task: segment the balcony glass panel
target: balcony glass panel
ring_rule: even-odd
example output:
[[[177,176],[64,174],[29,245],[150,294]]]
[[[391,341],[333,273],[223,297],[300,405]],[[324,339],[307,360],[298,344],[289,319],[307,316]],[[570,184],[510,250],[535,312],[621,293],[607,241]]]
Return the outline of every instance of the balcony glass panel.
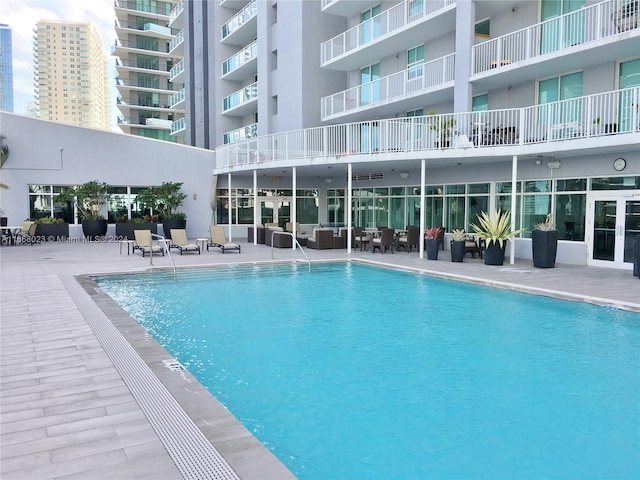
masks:
[[[257,99],[258,90],[257,89],[257,82],[256,82],[234,93],[223,99],[223,111],[226,111],[247,102]]]
[[[246,126],[236,130],[228,132],[223,135],[223,143],[226,144],[234,143],[253,138],[257,137],[257,130],[258,126],[256,122],[254,124]]]
[[[248,62],[256,58],[257,58],[257,41],[251,44],[225,61],[222,65],[222,71],[224,75],[238,68]]]
[[[238,29],[257,14],[257,2],[254,0],[240,11],[225,24],[222,27],[222,38],[225,38],[234,32]]]

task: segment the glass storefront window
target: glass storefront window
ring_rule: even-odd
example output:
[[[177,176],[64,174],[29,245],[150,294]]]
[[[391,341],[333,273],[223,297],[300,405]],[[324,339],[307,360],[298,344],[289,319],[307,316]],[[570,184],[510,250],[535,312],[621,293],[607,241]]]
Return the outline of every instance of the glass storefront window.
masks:
[[[531,238],[531,232],[536,224],[544,222],[550,212],[551,214],[551,195],[525,195],[523,201],[522,225],[520,227],[524,229],[523,236],[527,238]]]
[[[390,228],[399,229],[404,229],[405,225],[405,197],[391,197],[390,202],[390,211],[389,215],[390,219]]]
[[[450,185],[446,185],[445,188],[445,194],[450,195],[456,195],[465,194],[466,192],[466,185],[464,184],[454,184]]]
[[[425,200],[425,227],[428,228],[429,227],[442,226],[443,222],[443,197],[426,197]]]
[[[591,179],[591,190],[617,190],[636,189],[640,189],[640,176],[631,176],[627,177],[604,177]]]
[[[562,194],[556,196],[554,220],[558,233],[558,239],[577,241],[584,241],[585,235],[586,201],[586,194]]]
[[[446,221],[444,226],[448,232],[454,229],[465,229],[465,198],[461,196],[446,197]],[[436,227],[440,225],[432,225]]]
[[[524,191],[529,193],[532,192],[551,192],[551,180],[539,180],[537,181],[528,181],[524,182]]]
[[[483,183],[481,184],[469,184],[468,187],[468,193],[471,194],[489,194],[490,190],[490,185],[487,183]]]
[[[563,191],[586,191],[587,187],[587,180],[583,178],[584,179],[570,179],[556,180],[556,191],[562,192]]]

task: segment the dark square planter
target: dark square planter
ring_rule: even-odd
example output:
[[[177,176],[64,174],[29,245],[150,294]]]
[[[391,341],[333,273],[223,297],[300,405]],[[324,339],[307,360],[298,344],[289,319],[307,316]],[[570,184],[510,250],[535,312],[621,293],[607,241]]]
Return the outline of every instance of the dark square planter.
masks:
[[[427,254],[427,260],[438,260],[439,244],[439,239],[425,239],[425,247]]]
[[[450,241],[451,249],[451,262],[463,262],[465,254],[465,241]]]
[[[558,232],[554,230],[549,231],[533,230],[532,235],[532,254],[534,267],[539,268],[553,268],[555,265],[556,256],[557,252]]]
[[[61,241],[67,239],[69,236],[69,223],[54,223],[50,224],[37,224],[36,231],[35,235],[40,239],[46,241]]]
[[[82,221],[82,225],[83,233],[85,237],[91,240],[99,240],[100,238],[105,236],[107,232],[108,224],[106,219],[87,219]]]
[[[171,240],[171,229],[186,229],[186,219],[175,219],[173,218],[169,219],[167,218],[162,221],[164,233],[164,237]]]
[[[503,243],[502,248],[498,242],[489,242],[487,245],[483,255],[485,265],[493,265],[500,266],[504,264],[506,242]]]

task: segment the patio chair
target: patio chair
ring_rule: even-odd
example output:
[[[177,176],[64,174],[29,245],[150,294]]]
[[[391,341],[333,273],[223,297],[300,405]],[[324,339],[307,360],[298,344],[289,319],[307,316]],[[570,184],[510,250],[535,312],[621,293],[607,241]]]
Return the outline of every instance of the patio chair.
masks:
[[[354,248],[360,247],[360,251],[364,250],[366,251],[367,247],[371,240],[371,236],[366,233],[364,227],[353,227],[354,241]]]
[[[189,243],[185,229],[171,229],[171,242],[170,248],[175,248],[179,250],[181,255],[185,252],[196,252],[199,254],[201,253],[200,248],[197,244]]]
[[[319,250],[330,249],[334,249],[334,238],[333,229],[329,228],[315,228],[311,237],[307,238],[307,248],[315,249]]]
[[[402,235],[398,238],[397,249],[404,248],[407,252],[411,252],[413,246],[419,249],[419,235],[420,237],[419,227],[408,227],[407,230],[406,235]]]
[[[136,250],[140,250],[144,258],[148,254],[160,254],[164,257],[164,250],[161,246],[153,242],[151,229],[148,230],[134,230],[135,244],[133,248],[134,254]]]
[[[207,244],[207,251],[209,251],[209,247],[217,247],[221,249],[223,254],[228,250],[236,250],[241,254],[241,248],[239,244],[234,243],[227,240],[225,232],[224,227],[220,226],[210,226],[210,240]]]
[[[384,228],[386,229],[381,230],[379,236],[372,239],[372,253],[375,253],[376,248],[380,250],[383,254],[386,250],[390,250],[393,254],[394,238],[395,233],[394,229]]]
[[[37,226],[38,224],[34,221],[24,221],[21,226],[20,231],[15,233],[13,239],[13,243],[20,243],[32,245],[35,243],[41,243],[36,235]]]

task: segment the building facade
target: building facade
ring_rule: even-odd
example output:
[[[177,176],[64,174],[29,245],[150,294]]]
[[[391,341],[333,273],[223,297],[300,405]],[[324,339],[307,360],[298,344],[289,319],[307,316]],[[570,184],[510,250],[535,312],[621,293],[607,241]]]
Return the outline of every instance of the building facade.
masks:
[[[410,0],[386,2],[363,0],[326,0],[295,2],[228,0],[195,3],[187,0],[176,13],[184,31],[186,116],[181,126],[187,143],[217,150],[214,173],[218,178],[218,220],[242,236],[245,224],[296,221],[313,224],[405,227],[410,224],[470,229],[479,211],[514,210],[514,227],[525,230],[516,240],[513,256],[530,257],[531,228],[552,213],[560,232],[559,262],[630,268],[633,242],[640,234],[640,112],[640,37],[638,0],[532,0],[512,2],[485,0]]]
[[[118,118],[118,125],[124,133],[151,138],[176,142],[179,138],[171,135],[171,128],[173,123],[184,116],[184,89],[178,78],[183,65],[183,46],[182,37],[177,30],[169,26],[171,12],[177,2],[172,0],[164,1],[142,2],[123,0],[116,0],[115,4],[117,40],[111,52],[116,58],[118,100],[117,106],[121,114]]]
[[[53,121],[92,128],[110,129],[110,97],[107,80],[108,72],[106,56],[99,33],[94,24],[43,20],[38,22],[34,30],[34,74],[36,103],[40,118]]]
[[[13,103],[13,70],[12,63],[13,59],[12,48],[12,30],[10,26],[5,24],[0,24],[0,110],[12,112],[14,108]]]

